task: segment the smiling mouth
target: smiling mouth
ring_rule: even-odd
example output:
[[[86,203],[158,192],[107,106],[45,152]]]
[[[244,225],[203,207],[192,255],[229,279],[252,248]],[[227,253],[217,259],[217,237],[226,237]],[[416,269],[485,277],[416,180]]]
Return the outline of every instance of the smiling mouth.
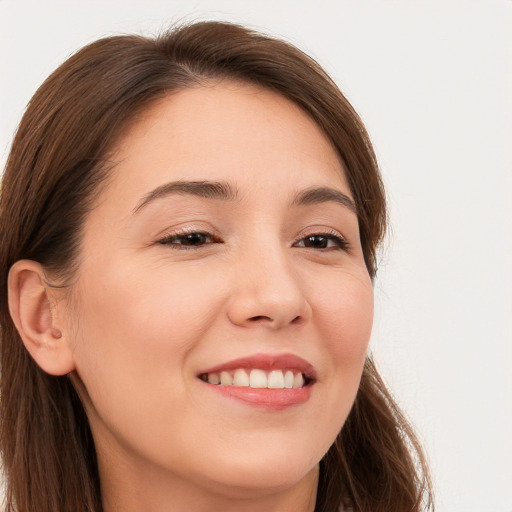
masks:
[[[263,411],[281,411],[307,402],[311,396],[316,379],[316,370],[308,361],[294,354],[263,354],[259,353],[232,360],[204,370],[197,375],[198,379],[210,389],[221,396]]]
[[[299,389],[312,384],[312,379],[304,375],[301,371],[292,369],[275,369],[267,371],[262,369],[255,368],[250,370],[242,368],[238,368],[230,371],[226,370],[219,372],[213,372],[200,374],[199,378],[205,382],[214,385],[230,387],[247,387],[255,389]]]

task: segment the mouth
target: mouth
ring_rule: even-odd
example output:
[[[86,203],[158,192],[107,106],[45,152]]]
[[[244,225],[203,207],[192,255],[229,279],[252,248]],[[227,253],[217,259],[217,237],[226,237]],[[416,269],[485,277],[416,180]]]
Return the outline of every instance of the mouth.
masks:
[[[272,410],[279,410],[289,406],[303,403],[309,399],[312,388],[316,380],[316,374],[313,366],[303,359],[297,356],[289,354],[279,355],[269,355],[259,354],[250,357],[237,359],[217,366],[199,373],[198,378],[214,391],[226,397],[240,401],[250,405]]]
[[[215,372],[201,374],[199,378],[205,382],[215,385],[226,386],[249,387],[255,389],[299,389],[311,383],[311,379],[305,376],[301,371],[289,369],[279,369],[268,371],[256,368],[249,370],[243,368],[239,368],[233,371],[224,370],[219,373]]]

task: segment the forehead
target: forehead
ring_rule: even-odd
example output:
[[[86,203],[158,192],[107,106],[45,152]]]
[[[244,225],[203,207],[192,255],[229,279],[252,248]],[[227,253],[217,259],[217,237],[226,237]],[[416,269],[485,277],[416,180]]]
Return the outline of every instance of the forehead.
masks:
[[[279,94],[250,84],[228,81],[182,90],[157,101],[133,119],[120,138],[113,151],[113,160],[117,163],[114,178],[118,190],[135,185],[141,189],[149,189],[170,180],[215,180],[232,182],[241,187],[267,186],[278,183],[299,189],[311,185],[336,185],[348,191],[343,165],[335,149],[315,121],[299,107]]]

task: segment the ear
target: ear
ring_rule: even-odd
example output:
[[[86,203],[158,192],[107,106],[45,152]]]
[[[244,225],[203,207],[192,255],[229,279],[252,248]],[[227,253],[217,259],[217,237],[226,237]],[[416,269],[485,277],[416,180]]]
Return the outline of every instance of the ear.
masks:
[[[46,282],[44,269],[39,263],[29,260],[20,260],[11,267],[8,278],[8,301],[10,314],[26,348],[40,368],[51,375],[66,375],[75,369],[73,357],[73,352],[69,337],[59,325],[55,325],[57,303],[55,291]]]

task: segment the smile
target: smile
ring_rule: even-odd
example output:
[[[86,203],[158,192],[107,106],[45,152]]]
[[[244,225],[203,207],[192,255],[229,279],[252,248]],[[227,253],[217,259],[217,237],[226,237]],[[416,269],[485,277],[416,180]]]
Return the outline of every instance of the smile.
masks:
[[[279,369],[268,371],[261,369],[253,369],[249,371],[242,368],[232,371],[223,371],[219,373],[214,372],[200,375],[202,380],[211,384],[225,386],[234,386],[256,388],[260,389],[264,388],[273,389],[295,389],[302,388],[307,381],[300,370],[283,370]]]
[[[316,372],[312,365],[300,357],[290,354],[269,355],[263,354],[258,354],[230,361],[201,372],[196,376],[212,390],[227,398],[242,402],[248,405],[272,411],[280,410],[307,402],[310,398],[313,386],[316,381]]]

